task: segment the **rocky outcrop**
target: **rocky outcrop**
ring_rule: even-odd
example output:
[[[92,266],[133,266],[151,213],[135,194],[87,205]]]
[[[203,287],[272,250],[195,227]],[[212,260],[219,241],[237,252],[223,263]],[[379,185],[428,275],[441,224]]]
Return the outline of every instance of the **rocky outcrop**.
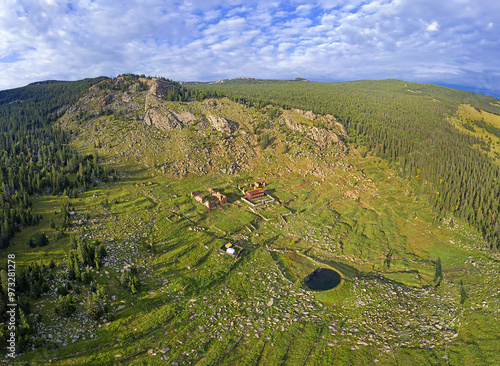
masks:
[[[311,127],[307,132],[308,135],[322,147],[326,147],[334,144],[338,144],[342,141],[337,134],[332,131],[315,127]]]
[[[184,125],[188,125],[195,121],[196,120],[196,116],[190,112],[187,111],[179,114],[174,112],[172,112],[179,121]]]
[[[177,87],[166,81],[157,79],[153,84],[150,89],[150,93],[158,97],[164,99],[167,95],[169,90],[176,89],[177,89]]]
[[[140,78],[139,81],[149,86],[149,94],[157,97],[163,100],[167,96],[168,92],[173,89],[177,89],[178,87],[165,80],[161,79],[151,78],[153,79]]]
[[[212,127],[218,131],[228,133],[226,134],[231,134],[235,132],[238,128],[237,124],[233,122],[231,122],[220,116],[208,115],[207,117]]]
[[[340,136],[347,138],[348,134],[344,126],[338,122],[335,117],[329,114],[324,115],[320,115],[316,114],[311,111],[304,111],[297,109],[290,110],[295,113],[301,114],[303,117],[312,121],[318,121],[331,128],[337,132]]]
[[[188,111],[185,111],[181,113],[176,113],[169,108],[166,102],[152,95],[146,95],[144,121],[148,125],[154,126],[163,130],[168,131],[176,129],[181,129],[185,126],[190,124],[196,120],[196,116],[192,113]]]
[[[105,108],[106,106],[110,104],[113,99],[113,93],[109,93],[99,101],[98,105],[101,110]]]
[[[300,132],[305,134],[317,143],[322,148],[335,144],[342,148],[343,150],[347,148],[345,141],[348,136],[345,127],[336,121],[334,117],[329,115],[325,116],[318,116],[309,111],[307,112],[298,111],[307,119],[314,121],[322,121],[325,125],[333,127],[331,128],[322,128],[314,126],[310,126],[296,122],[291,115],[282,115],[279,122],[284,124],[291,130]],[[292,112],[297,112],[297,110],[293,110]]]
[[[220,111],[225,108],[225,104],[220,100],[212,99],[207,99],[203,101],[203,105],[204,105],[212,109]]]
[[[174,113],[169,110],[161,110],[157,108],[152,108],[147,110],[144,116],[144,121],[146,125],[153,126],[166,131],[171,131],[175,129],[181,129],[183,126],[182,122],[180,121]]]

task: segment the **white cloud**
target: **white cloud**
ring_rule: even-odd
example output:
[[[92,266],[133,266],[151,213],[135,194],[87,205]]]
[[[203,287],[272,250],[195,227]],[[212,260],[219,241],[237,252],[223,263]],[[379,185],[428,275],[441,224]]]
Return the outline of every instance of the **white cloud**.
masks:
[[[426,30],[430,32],[434,32],[438,31],[440,27],[437,21],[433,21],[433,22],[427,25]]]
[[[178,80],[209,80],[244,75],[268,78],[299,76],[320,80],[343,80],[397,77],[417,81],[424,81],[473,84],[475,79],[490,80],[487,76],[499,71],[500,61],[497,57],[500,41],[493,30],[500,19],[500,3],[495,0],[451,0],[446,2],[401,0],[318,0],[314,2],[303,2],[294,0],[249,2],[241,0],[193,0],[179,3],[161,0],[130,1],[114,0],[75,0],[71,2],[28,0],[3,0],[0,10],[0,89],[18,86],[37,80],[50,79],[76,79],[104,74],[110,76],[130,72],[159,75]]]
[[[298,6],[297,6],[295,10],[295,13],[301,16],[306,16],[310,13],[314,6],[310,4],[303,4]]]

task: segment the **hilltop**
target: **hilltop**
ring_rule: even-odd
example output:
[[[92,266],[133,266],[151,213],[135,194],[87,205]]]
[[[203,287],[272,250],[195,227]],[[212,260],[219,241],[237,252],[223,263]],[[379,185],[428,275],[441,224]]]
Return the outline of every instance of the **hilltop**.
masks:
[[[468,216],[469,208],[479,212],[489,205],[490,192],[464,205],[464,212],[436,205],[435,195],[449,196],[444,181],[465,188],[451,173],[465,179],[463,171],[446,170],[451,140],[495,175],[495,139],[487,152],[488,134],[494,135],[498,100],[438,87],[395,80],[324,85],[308,81],[231,80],[226,83],[187,85],[165,79],[124,75],[88,81],[85,85],[49,83],[29,86],[27,90],[0,93],[3,107],[14,100],[48,96],[62,86],[74,94],[63,102],[51,102],[46,121],[23,132],[43,130],[47,147],[40,147],[40,165],[35,150],[27,155],[39,176],[59,182],[57,165],[65,166],[67,179],[56,189],[43,188],[26,194],[26,203],[39,219],[31,226],[20,224],[3,252],[16,258],[20,319],[17,363],[77,364],[318,365],[341,364],[498,364],[499,345],[497,331],[500,321],[499,255],[486,231]],[[307,284],[320,267],[340,273],[340,285],[325,291],[312,291]],[[264,189],[266,204],[248,204],[247,191]],[[443,182],[435,181],[427,155],[437,158]],[[21,187],[7,181],[8,196],[14,205]],[[14,145],[4,155],[16,152],[22,168],[24,154]],[[428,130],[414,129],[417,121]],[[12,168],[1,173],[13,177]]]
[[[225,98],[209,98],[202,101],[180,102],[165,99],[169,90],[179,93],[179,88],[163,80],[149,79],[150,87],[142,92],[144,82],[139,79],[137,83],[125,86],[125,91],[111,91],[96,84],[60,121],[62,128],[74,130],[82,144],[92,141],[101,147],[100,152],[117,156],[134,156],[150,168],[179,177],[191,173],[203,174],[238,173],[242,169],[249,171],[253,165],[261,163],[278,152],[284,159],[278,168],[286,172],[292,159],[312,161],[317,160],[318,170],[328,169],[334,159],[348,150],[346,143],[348,137],[345,128],[331,115],[322,116],[296,109],[287,111],[270,106],[259,111],[251,111]],[[291,134],[294,130],[300,134]],[[171,99],[178,99],[173,94]]]

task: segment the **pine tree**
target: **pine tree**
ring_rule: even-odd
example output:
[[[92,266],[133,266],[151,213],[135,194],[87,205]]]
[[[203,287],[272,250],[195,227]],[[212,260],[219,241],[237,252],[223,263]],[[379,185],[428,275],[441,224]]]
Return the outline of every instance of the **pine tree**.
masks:
[[[460,303],[463,305],[467,299],[468,297],[464,287],[463,284],[462,280],[460,280],[460,297],[461,295]]]
[[[85,309],[86,315],[92,319],[97,320],[101,317],[103,313],[103,309],[101,304],[99,300],[98,299],[96,294],[92,294],[91,296],[88,296],[85,305]]]
[[[438,281],[437,286],[440,284],[443,278],[442,266],[440,258],[438,258],[438,259],[435,263],[435,274],[434,281]]]

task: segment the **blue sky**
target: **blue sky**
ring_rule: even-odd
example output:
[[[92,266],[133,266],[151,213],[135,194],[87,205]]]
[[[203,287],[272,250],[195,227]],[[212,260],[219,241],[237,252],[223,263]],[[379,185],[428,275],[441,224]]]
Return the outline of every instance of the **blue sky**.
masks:
[[[473,91],[500,96],[500,2],[496,0],[354,0],[281,1],[205,0],[179,1],[171,0],[0,0],[0,90],[22,86],[34,81],[51,79],[72,80],[103,75],[115,76],[124,72],[160,76],[181,81],[210,81],[227,78],[246,77],[290,79],[301,77],[318,81],[337,81],[392,78],[457,86]]]

